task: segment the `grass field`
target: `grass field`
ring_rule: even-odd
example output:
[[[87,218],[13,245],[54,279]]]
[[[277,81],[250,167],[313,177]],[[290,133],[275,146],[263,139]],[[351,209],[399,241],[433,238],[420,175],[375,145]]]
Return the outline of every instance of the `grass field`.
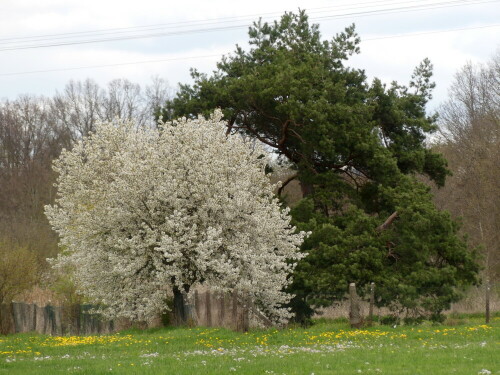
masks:
[[[145,331],[128,331],[106,336],[85,336],[51,337],[39,335],[23,334],[0,337],[0,374],[56,374],[60,373],[87,374],[117,373],[122,374],[292,374],[423,374],[427,375],[446,374],[500,374],[500,317],[496,316],[490,325],[481,324],[479,320],[474,318],[449,320],[454,325],[378,326],[360,330],[350,329],[345,322],[319,321],[310,328],[255,330],[248,333],[236,333],[225,329],[207,328],[168,328]]]

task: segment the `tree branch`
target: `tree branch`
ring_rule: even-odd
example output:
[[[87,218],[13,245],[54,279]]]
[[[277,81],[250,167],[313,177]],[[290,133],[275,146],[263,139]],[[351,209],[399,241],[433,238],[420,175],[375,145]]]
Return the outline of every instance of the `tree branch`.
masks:
[[[377,227],[377,231],[381,232],[384,230],[393,223],[393,222],[398,216],[398,212],[396,211],[390,215],[385,221],[384,223]]]
[[[306,143],[304,139],[294,130],[292,128],[291,132],[295,134],[294,135],[303,143]]]
[[[297,178],[298,174],[296,173],[290,176],[284,181],[283,181],[281,186],[280,187],[277,192],[278,196],[281,196],[281,194],[284,188],[292,181]]]
[[[288,128],[291,121],[292,120],[288,120],[283,124],[282,129],[282,134],[281,138],[278,142],[278,145],[281,149],[285,143],[287,135]]]
[[[279,148],[277,144],[272,142],[269,140],[259,135],[257,131],[248,126],[240,127],[243,128],[250,132],[251,133],[261,142],[270,146],[274,148]]]
[[[226,132],[226,136],[228,136],[230,135],[234,125],[236,118],[236,116],[235,116],[231,118],[228,123]]]
[[[347,170],[349,169],[340,169],[341,171],[351,179],[356,187],[356,190],[359,191],[359,187],[360,188],[358,183],[354,176]]]

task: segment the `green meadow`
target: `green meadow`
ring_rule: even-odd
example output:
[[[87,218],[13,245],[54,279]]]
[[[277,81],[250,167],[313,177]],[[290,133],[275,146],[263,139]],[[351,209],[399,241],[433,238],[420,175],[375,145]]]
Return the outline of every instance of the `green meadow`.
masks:
[[[125,331],[110,335],[53,337],[31,334],[19,334],[0,337],[0,374],[106,374],[110,373],[125,374],[305,374],[423,374],[427,375],[446,374],[500,374],[500,317],[496,316],[489,325],[482,324],[478,318],[450,320],[448,325],[389,326],[375,326],[363,329],[351,329],[345,321],[317,321],[312,327],[259,330],[242,333],[216,328],[166,328],[142,331],[137,330]]]

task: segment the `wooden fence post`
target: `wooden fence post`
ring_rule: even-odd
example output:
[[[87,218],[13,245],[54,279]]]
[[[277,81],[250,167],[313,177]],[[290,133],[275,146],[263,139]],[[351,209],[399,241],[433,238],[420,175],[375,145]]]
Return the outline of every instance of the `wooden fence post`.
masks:
[[[197,318],[197,323],[200,324],[202,323],[201,308],[200,298],[198,290],[196,289],[194,293],[194,298],[195,310]]]
[[[226,306],[225,301],[225,295],[227,295],[223,292],[219,292],[218,294],[219,300],[219,326],[223,327],[224,326],[225,310]]]
[[[243,296],[243,302],[242,300],[243,305],[241,311],[241,325],[240,327],[241,331],[246,332],[249,330],[249,324],[250,304],[251,303],[250,298],[248,292],[245,292]]]
[[[485,302],[485,323],[488,324],[489,324],[490,320],[490,281],[488,276],[486,279]]]
[[[205,303],[206,311],[205,309],[206,317],[206,323],[208,327],[212,326],[212,320],[211,301],[211,294],[209,290],[207,290],[205,294]]]
[[[232,295],[232,325],[236,330],[238,327],[238,300],[237,291],[235,290],[233,290]]]
[[[8,305],[0,305],[0,312],[4,317],[0,322],[0,328],[8,333],[19,333],[35,331],[39,333],[55,336],[70,334],[80,334],[78,335],[109,333],[113,332],[115,329],[114,321],[105,319],[101,315],[88,313],[92,305],[76,305],[54,306],[51,305],[41,306],[19,302],[13,302]],[[7,310],[9,317],[5,316]]]
[[[372,325],[373,323],[373,315],[375,296],[375,283],[373,282],[371,282],[370,287],[370,293],[369,312],[369,324]]]
[[[361,316],[359,298],[356,291],[356,287],[355,283],[350,283],[349,287],[350,309],[349,315],[351,327],[355,328],[359,328],[363,325],[363,320]]]

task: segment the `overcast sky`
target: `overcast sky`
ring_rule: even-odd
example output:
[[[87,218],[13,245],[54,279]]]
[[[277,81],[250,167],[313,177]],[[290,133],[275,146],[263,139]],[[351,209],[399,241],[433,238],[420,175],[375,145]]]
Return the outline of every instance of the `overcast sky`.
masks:
[[[265,21],[275,19],[286,10],[306,9],[312,21],[319,24],[323,37],[328,39],[351,23],[355,23],[362,39],[361,54],[352,59],[351,65],[365,69],[369,78],[378,77],[387,82],[394,80],[407,83],[415,66],[425,57],[430,58],[435,68],[434,80],[437,84],[431,109],[446,98],[447,90],[456,71],[468,61],[485,63],[500,47],[500,0],[429,0],[422,1],[400,0],[384,0],[323,1],[319,0],[231,1],[223,0],[197,1],[143,0],[139,1],[119,0],[0,0],[0,98],[13,99],[22,94],[53,95],[57,90],[62,91],[69,79],[80,80],[91,78],[103,86],[113,78],[125,78],[141,84],[147,84],[152,76],[159,76],[168,80],[171,86],[190,81],[189,68],[194,67],[203,72],[211,72],[221,55],[231,53],[236,43],[246,47],[248,26],[261,15]],[[95,43],[91,41],[102,39],[123,38],[119,40]]]

